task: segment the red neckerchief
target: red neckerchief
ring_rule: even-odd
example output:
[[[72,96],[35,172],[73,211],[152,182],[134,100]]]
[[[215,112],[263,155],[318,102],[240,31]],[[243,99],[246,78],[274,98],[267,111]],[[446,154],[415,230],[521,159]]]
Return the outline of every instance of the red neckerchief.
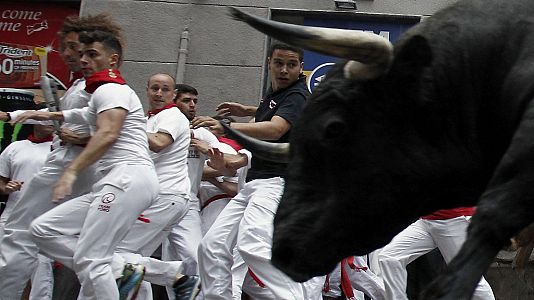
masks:
[[[150,110],[147,114],[149,118],[153,116],[166,109],[169,109],[173,107],[177,107],[178,106],[174,103],[171,103],[159,109]]]
[[[117,83],[122,85],[126,84],[125,80],[122,77],[119,71],[114,69],[106,69],[95,73],[86,79],[86,86],[85,91],[92,94],[98,87],[104,84],[109,83]]]
[[[38,138],[33,135],[33,133],[32,133],[26,138],[33,143],[41,143],[48,142],[53,140],[53,136],[51,135],[49,135],[43,138]]]
[[[75,81],[83,77],[83,72],[79,71],[71,73],[71,78],[68,84],[67,88],[70,88],[74,82]]]
[[[221,142],[226,144],[230,146],[237,151],[241,150],[242,148],[242,146],[234,140],[228,138],[222,137],[218,137],[218,140]]]

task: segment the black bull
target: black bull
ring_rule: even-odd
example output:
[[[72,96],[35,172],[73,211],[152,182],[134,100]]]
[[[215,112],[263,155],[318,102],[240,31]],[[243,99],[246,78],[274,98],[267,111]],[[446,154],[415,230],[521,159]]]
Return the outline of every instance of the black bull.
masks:
[[[477,283],[499,250],[521,229],[534,221],[534,64],[534,1],[478,0],[457,2],[411,29],[393,46],[363,33],[304,27],[265,20],[232,9],[233,16],[278,39],[301,47],[350,59],[336,64],[310,98],[299,121],[292,127],[288,170],[285,188],[274,222],[272,263],[295,280],[304,281],[313,276],[327,274],[343,257],[365,254],[388,243],[391,238],[419,217],[439,209],[477,205],[477,211],[470,225],[466,242],[443,276],[429,289],[425,299],[469,299]],[[266,154],[271,146],[241,136],[240,141],[259,155]]]

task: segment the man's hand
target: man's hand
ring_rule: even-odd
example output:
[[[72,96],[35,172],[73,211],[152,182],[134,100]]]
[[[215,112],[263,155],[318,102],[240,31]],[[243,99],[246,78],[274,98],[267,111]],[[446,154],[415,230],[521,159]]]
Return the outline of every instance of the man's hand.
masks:
[[[194,129],[201,127],[206,127],[213,133],[218,136],[224,134],[224,129],[218,120],[215,119],[210,117],[204,116],[199,116],[194,118],[191,122],[191,127]]]
[[[207,163],[211,168],[221,171],[224,171],[226,168],[224,157],[224,153],[222,152],[217,148],[213,148],[208,151],[208,153],[209,159]]]
[[[7,182],[6,186],[5,184],[4,192],[7,194],[9,194],[20,190],[23,184],[23,182],[21,181],[11,180]]]
[[[206,155],[208,154],[208,152],[211,148],[209,145],[209,144],[202,140],[192,137],[191,140],[191,146],[192,146],[200,152]]]
[[[226,166],[227,168],[232,170],[236,170],[242,167],[247,166],[248,162],[248,156],[244,154],[239,153],[236,155],[227,155],[225,158]]]
[[[66,128],[61,128],[61,132],[59,134],[60,139],[64,142],[67,143],[80,145],[87,144],[90,138],[90,136],[80,135]]]
[[[77,173],[71,169],[67,168],[64,172],[60,178],[55,184],[54,186],[52,202],[58,203],[68,196],[72,194],[72,187],[77,177]]]
[[[255,111],[256,111],[256,107],[251,106],[247,106],[236,102],[224,102],[220,104],[219,104],[216,109],[217,115],[224,116],[230,116],[245,117],[254,115]]]
[[[234,176],[237,170],[238,169],[248,164],[248,158],[246,155],[240,154],[235,155],[229,154],[226,155],[216,148],[213,148],[208,151],[208,155],[209,159],[207,163],[211,168],[221,171],[225,176]]]

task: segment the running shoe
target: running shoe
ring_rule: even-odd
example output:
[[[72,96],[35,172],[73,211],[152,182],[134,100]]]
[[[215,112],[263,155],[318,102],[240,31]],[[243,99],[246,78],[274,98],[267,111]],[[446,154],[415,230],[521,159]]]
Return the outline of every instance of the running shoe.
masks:
[[[175,295],[175,300],[192,300],[196,297],[200,290],[200,277],[192,275],[189,276],[185,275],[176,281],[173,286],[173,290]]]
[[[124,268],[122,275],[117,281],[118,288],[119,290],[120,300],[127,300],[125,299],[135,300],[137,296],[141,283],[144,277],[145,271],[145,267],[141,265],[137,264],[133,264],[127,263]]]

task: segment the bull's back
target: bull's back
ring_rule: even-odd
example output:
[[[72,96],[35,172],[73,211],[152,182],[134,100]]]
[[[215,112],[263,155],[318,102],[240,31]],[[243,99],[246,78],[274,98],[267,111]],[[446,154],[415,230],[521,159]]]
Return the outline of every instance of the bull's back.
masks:
[[[432,52],[432,62],[423,75],[434,79],[427,88],[433,90],[433,101],[438,101],[447,122],[454,125],[450,130],[464,141],[481,150],[485,160],[490,165],[496,164],[508,146],[512,136],[520,121],[525,107],[534,95],[534,9],[534,1],[522,0],[505,1],[485,0],[461,1],[437,13],[408,32],[396,45],[396,52],[414,35],[420,35],[426,38]]]

